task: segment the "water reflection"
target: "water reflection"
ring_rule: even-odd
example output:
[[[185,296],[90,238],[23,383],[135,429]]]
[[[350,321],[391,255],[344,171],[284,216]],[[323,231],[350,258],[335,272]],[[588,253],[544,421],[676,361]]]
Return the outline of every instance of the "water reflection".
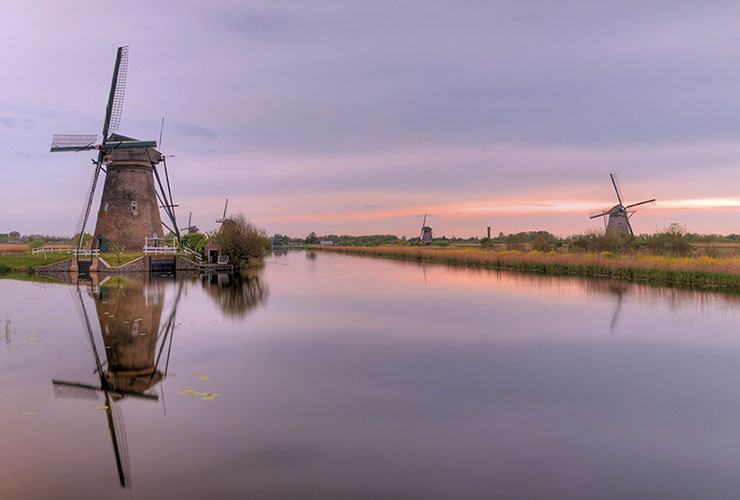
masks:
[[[6,475],[0,485],[1,498],[43,498],[64,495],[71,498],[296,498],[658,498],[693,497],[732,498],[737,490],[738,380],[740,297],[733,295],[652,287],[635,283],[514,273],[316,253],[314,259],[294,252],[267,262],[264,271],[243,277],[214,276],[127,284],[115,278],[98,285],[38,287],[29,283],[0,281],[0,320],[11,319],[12,351],[0,351],[1,413],[6,431],[0,434]],[[211,402],[179,394],[190,389],[224,394]],[[68,288],[73,291],[83,322],[69,313]],[[86,401],[53,399],[48,382],[54,378],[58,396],[93,398]]]
[[[201,284],[208,295],[212,298],[224,315],[234,318],[244,317],[249,311],[266,302],[269,295],[269,289],[260,276],[261,271],[253,271],[240,274],[215,273],[201,276]]]
[[[81,321],[89,342],[95,366],[94,372],[100,380],[98,385],[52,379],[55,397],[99,400],[101,395],[104,403],[96,409],[105,411],[121,487],[130,487],[131,481],[128,448],[123,418],[118,402],[127,397],[133,397],[158,401],[160,396],[152,389],[167,376],[174,332],[176,314],[184,283],[180,281],[173,304],[165,322],[161,325],[165,289],[163,281],[140,282],[118,278],[105,280],[100,286],[84,287],[78,283],[72,291]],[[91,316],[83,296],[83,287],[94,301],[105,361],[100,350],[100,343],[96,341],[95,318]]]

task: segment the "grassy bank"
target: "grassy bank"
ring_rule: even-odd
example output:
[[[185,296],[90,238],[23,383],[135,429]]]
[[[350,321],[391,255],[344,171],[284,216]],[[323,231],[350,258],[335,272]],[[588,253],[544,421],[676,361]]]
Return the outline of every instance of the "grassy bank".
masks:
[[[138,258],[143,256],[143,253],[125,253],[118,256],[114,254],[108,253],[102,253],[98,256],[111,266],[116,267],[123,265]]]
[[[39,266],[43,266],[56,263],[70,258],[70,255],[64,254],[47,254],[46,258],[42,255],[24,254],[15,256],[0,256],[0,274],[4,274],[14,272],[19,272],[32,273],[35,268]]]
[[[476,249],[442,249],[411,247],[334,247],[312,246],[311,250],[317,250],[416,261],[433,262],[453,265],[566,275],[576,275],[653,282],[671,285],[698,287],[727,288],[740,291],[740,257],[672,257],[641,255],[618,255],[607,252],[597,253],[574,253],[502,251],[488,251]]]
[[[42,255],[29,254],[9,256],[0,256],[0,274],[17,273],[23,273],[32,274],[38,266],[44,266],[72,258],[70,254],[47,254],[46,258]],[[104,259],[111,266],[116,267],[127,263],[143,255],[142,253],[128,253],[120,255],[120,264],[119,259],[115,254],[101,254],[100,258]]]

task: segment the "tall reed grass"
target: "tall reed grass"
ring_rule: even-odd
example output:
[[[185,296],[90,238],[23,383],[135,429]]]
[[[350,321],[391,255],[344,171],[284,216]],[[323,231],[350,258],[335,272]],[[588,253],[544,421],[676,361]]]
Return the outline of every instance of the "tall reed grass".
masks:
[[[676,257],[641,255],[619,255],[608,252],[594,253],[573,253],[505,251],[488,251],[476,249],[437,249],[406,247],[318,247],[314,248],[326,251],[416,261],[436,262],[445,264],[552,274],[576,275],[656,282],[685,286],[730,288],[740,290],[740,257],[715,258],[711,257]]]

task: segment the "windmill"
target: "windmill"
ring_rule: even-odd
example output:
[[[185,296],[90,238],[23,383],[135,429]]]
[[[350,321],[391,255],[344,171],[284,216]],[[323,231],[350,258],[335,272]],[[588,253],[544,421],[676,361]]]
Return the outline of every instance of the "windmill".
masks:
[[[623,204],[622,197],[615,178],[615,174],[610,173],[610,177],[618,200],[618,204],[607,210],[601,213],[590,216],[591,220],[598,217],[604,217],[607,230],[612,229],[621,233],[628,233],[634,236],[630,221],[631,216],[635,213],[635,210],[629,210],[637,206],[653,202],[655,202],[655,199],[646,200],[641,202],[631,204],[626,206]]]
[[[419,244],[430,244],[433,242],[434,236],[433,238],[432,228],[426,225],[427,214],[425,213],[421,229],[420,236],[420,240]]]
[[[228,197],[225,202],[225,204],[223,214],[221,218],[217,219],[216,219],[215,223],[222,224],[231,220],[226,217],[226,213],[228,204]]]
[[[128,46],[118,47],[100,143],[97,135],[68,135],[54,134],[50,152],[74,152],[98,150],[97,159],[93,159],[94,169],[75,231],[79,235],[77,244],[78,256],[82,247],[84,231],[89,217],[95,190],[101,171],[106,174],[92,246],[106,252],[109,246],[121,246],[129,250],[141,250],[146,237],[158,238],[163,234],[162,225],[175,234],[179,242],[180,236],[176,221],[165,157],[154,148],[158,146],[155,141],[142,141],[116,133],[120,123],[126,84],[128,61]],[[161,223],[159,207],[165,209],[170,225]],[[163,165],[166,188],[156,168],[159,163]]]
[[[196,226],[191,224],[191,220],[192,212],[189,212],[188,222],[186,227],[182,228],[180,228],[180,231],[185,231],[187,235],[188,234],[192,234],[200,232],[199,231],[199,230]]]
[[[97,385],[51,379],[56,398],[74,398],[100,401],[101,392],[104,398],[99,409],[105,412],[121,488],[131,487],[130,467],[127,441],[122,412],[117,403],[128,397],[158,401],[160,396],[150,390],[167,376],[174,332],[176,322],[175,317],[182,290],[183,281],[180,285],[168,319],[164,326],[159,325],[162,309],[162,298],[148,303],[145,289],[139,289],[140,293],[109,296],[108,287],[101,286],[95,295],[97,312],[100,319],[100,330],[105,348],[105,363],[101,360],[92,325],[79,284],[72,292],[77,309],[83,324],[95,363],[94,372],[100,380]],[[162,372],[159,367],[166,348],[166,360]],[[109,310],[116,310],[115,318],[108,314]],[[143,329],[151,329],[148,333]]]

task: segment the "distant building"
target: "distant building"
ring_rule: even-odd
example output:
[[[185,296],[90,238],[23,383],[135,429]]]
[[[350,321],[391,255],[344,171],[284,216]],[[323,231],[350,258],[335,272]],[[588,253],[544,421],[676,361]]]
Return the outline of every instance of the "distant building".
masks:
[[[334,242],[331,240],[321,240],[320,243],[320,245],[325,246],[334,246]]]

